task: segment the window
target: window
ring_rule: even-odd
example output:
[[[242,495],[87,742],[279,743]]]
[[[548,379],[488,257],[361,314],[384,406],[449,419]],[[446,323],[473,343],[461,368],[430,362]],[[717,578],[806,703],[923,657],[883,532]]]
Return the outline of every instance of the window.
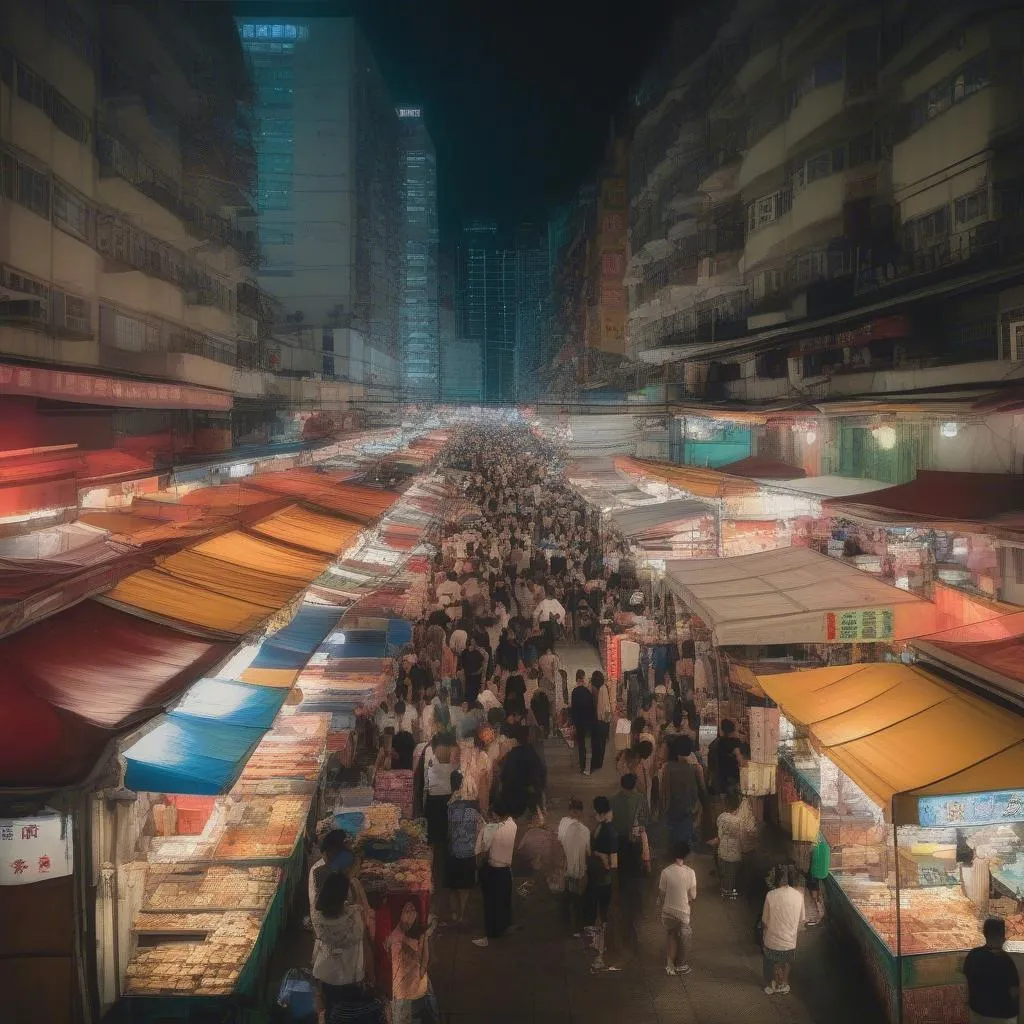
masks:
[[[932,248],[948,239],[950,227],[948,206],[942,206],[927,214],[909,221],[904,226],[904,245],[910,252]]]
[[[53,218],[56,226],[90,244],[93,240],[93,211],[89,202],[61,183],[55,181],[53,187]]]
[[[48,220],[50,219],[50,181],[46,175],[23,164],[18,164],[17,181],[17,188],[15,196],[15,201]]]
[[[71,104],[48,83],[22,64],[17,63],[17,91],[20,98],[42,110],[58,129],[81,143],[88,141],[90,133],[88,118]]]
[[[954,205],[954,214],[955,224],[960,225],[988,216],[988,191],[986,187],[956,199]]]
[[[990,84],[989,54],[985,53],[974,58],[958,70],[929,89],[910,104],[907,122],[907,130],[908,134],[918,130],[931,120]]]

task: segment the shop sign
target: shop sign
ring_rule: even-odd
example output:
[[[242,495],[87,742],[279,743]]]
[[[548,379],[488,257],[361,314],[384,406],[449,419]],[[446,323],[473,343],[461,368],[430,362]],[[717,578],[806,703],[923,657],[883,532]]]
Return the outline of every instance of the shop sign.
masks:
[[[888,340],[908,337],[911,333],[911,325],[908,317],[900,315],[877,318],[855,328],[800,339],[789,351],[789,355],[794,357],[838,349],[863,347],[875,341]]]
[[[825,616],[825,634],[827,642],[842,643],[854,643],[892,640],[894,635],[894,612],[892,608],[875,608],[835,611],[827,612]]]
[[[998,792],[979,793],[950,796],[918,797],[918,824],[927,827],[936,827],[986,825],[1007,822],[1024,821],[1024,790],[1017,789]]]
[[[620,638],[614,635],[610,635],[607,642],[605,665],[607,676],[610,681],[618,682],[621,676],[621,657]]]
[[[205,388],[175,384],[154,383],[86,374],[0,364],[0,395],[18,395],[109,406],[126,407],[229,411],[233,405],[232,395]]]
[[[71,834],[71,819],[53,810],[40,815],[12,818],[0,818],[0,885],[22,885],[70,875],[73,869],[73,850]]]

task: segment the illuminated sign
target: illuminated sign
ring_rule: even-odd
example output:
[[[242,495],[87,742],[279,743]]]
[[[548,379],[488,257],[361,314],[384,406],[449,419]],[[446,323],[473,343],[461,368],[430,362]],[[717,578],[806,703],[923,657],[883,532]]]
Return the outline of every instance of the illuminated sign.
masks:
[[[400,107],[397,112],[399,118],[421,118],[421,108],[407,107]]]
[[[918,821],[921,826],[937,827],[983,825],[1024,820],[1024,790],[1016,789],[998,792],[978,793],[950,796],[918,797]]]
[[[241,26],[241,35],[243,40],[259,40],[287,42],[293,42],[297,40],[307,40],[309,35],[309,26],[276,23],[272,24],[254,23],[248,23]]]

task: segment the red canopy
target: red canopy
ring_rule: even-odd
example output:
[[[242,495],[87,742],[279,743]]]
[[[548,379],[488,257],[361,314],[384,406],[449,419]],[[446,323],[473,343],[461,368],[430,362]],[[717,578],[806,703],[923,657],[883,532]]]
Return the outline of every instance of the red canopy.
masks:
[[[921,470],[912,482],[871,492],[859,501],[842,498],[825,498],[822,503],[831,514],[878,525],[906,525],[985,524],[1011,513],[1024,510],[1024,477],[1001,474]]]
[[[801,468],[773,458],[758,456],[750,456],[719,467],[721,471],[736,476],[752,479],[775,480],[788,480],[806,477],[806,472]]]
[[[916,644],[925,649],[932,647],[960,661],[989,671],[1017,683],[1024,684],[1024,611],[958,627],[922,638]]]
[[[88,600],[0,641],[0,663],[5,667],[0,688],[0,784],[32,786],[68,784],[87,775],[110,735],[156,714],[170,699],[229,655],[230,644],[208,642]]]

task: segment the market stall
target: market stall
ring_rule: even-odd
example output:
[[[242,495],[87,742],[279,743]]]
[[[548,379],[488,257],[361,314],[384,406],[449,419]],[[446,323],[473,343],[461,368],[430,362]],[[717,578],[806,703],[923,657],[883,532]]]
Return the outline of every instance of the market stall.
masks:
[[[981,924],[987,912],[1005,915],[1011,943],[1024,941],[1024,920],[1019,901],[1024,881],[1024,730],[1019,717],[918,668],[895,663],[829,668],[759,677],[759,682],[783,715],[781,755],[798,773],[797,796],[790,809],[794,829],[806,836],[819,830],[832,850],[828,894],[834,917],[850,929],[866,959],[870,975],[892,1022],[935,1020],[956,1024],[968,1020],[960,964],[965,951],[982,943]]]

